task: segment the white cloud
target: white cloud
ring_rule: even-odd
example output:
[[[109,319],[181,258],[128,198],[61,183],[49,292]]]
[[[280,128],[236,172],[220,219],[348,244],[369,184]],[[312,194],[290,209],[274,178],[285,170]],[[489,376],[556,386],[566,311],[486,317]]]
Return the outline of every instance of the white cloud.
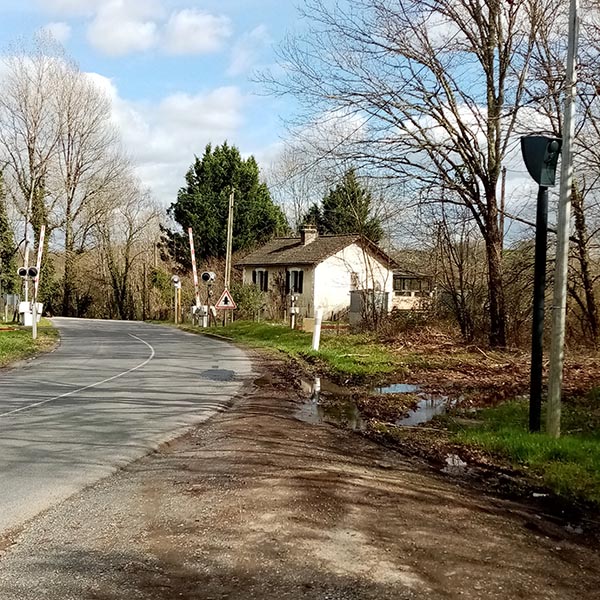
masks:
[[[167,19],[167,6],[173,3],[166,0],[43,0],[37,0],[40,8],[49,13],[62,15],[65,19],[84,17],[89,43],[99,52],[112,56],[121,56],[132,53],[148,51],[155,48],[165,53],[173,55],[204,54],[219,51],[232,33],[231,21],[227,16],[214,14],[193,8],[187,8],[172,12]]]
[[[225,16],[217,16],[204,12],[192,9],[185,9],[171,15],[165,27],[164,38],[164,47],[167,53],[178,55],[187,54],[200,54],[214,52],[221,48],[225,39],[231,35],[232,30],[229,18]]]
[[[134,52],[146,51],[157,44],[157,24],[151,17],[157,12],[153,5],[141,5],[137,1],[113,0],[101,6],[89,26],[87,34],[88,40],[97,50],[112,56],[119,56]]]
[[[91,15],[101,6],[107,2],[107,0],[38,0],[37,3],[41,8],[47,12],[61,14],[67,16]]]
[[[272,42],[265,25],[260,25],[251,31],[243,35],[235,44],[232,49],[231,56],[231,61],[227,73],[233,76],[239,75],[247,72],[256,64],[261,52],[267,45]]]
[[[52,38],[61,44],[63,44],[67,42],[71,35],[71,27],[67,23],[63,22],[50,22],[41,29],[46,32],[52,36]]]
[[[237,87],[223,87],[195,94],[178,93],[167,96],[157,103],[134,103],[120,97],[117,88],[110,79],[94,73],[88,73],[90,78],[112,98],[113,120],[120,131],[125,149],[132,158],[143,184],[149,188],[160,203],[166,206],[174,201],[178,190],[184,183],[184,176],[196,155],[201,155],[207,143],[221,144],[224,140],[234,140],[243,124],[243,111],[245,99]]]

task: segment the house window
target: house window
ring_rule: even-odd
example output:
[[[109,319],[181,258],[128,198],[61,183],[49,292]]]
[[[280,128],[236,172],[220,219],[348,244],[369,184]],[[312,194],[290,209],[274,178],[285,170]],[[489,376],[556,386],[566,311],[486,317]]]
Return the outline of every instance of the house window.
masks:
[[[261,269],[257,269],[252,271],[252,280],[253,284],[257,285],[258,289],[264,292],[268,291],[268,271]]]
[[[288,270],[286,273],[286,294],[294,293],[303,294],[303,284],[304,274],[303,270]]]

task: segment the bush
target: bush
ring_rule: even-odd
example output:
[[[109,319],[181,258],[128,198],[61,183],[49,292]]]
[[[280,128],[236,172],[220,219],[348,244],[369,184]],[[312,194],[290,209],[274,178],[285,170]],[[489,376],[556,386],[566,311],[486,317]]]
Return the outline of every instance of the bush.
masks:
[[[384,338],[392,338],[396,337],[400,334],[424,327],[431,321],[431,316],[427,313],[422,311],[404,310],[399,310],[394,308],[389,315],[383,317],[380,322],[378,329],[379,335]]]
[[[260,291],[257,286],[252,284],[246,285],[239,283],[234,283],[231,287],[231,292],[238,308],[235,312],[235,316],[236,320],[257,320],[261,313],[264,309],[266,304],[266,294]]]

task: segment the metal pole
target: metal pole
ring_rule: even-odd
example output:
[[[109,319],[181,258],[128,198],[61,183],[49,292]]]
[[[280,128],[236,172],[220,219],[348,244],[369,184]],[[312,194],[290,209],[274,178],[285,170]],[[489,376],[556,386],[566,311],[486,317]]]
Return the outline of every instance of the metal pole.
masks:
[[[547,234],[548,210],[548,188],[544,186],[539,186],[537,201],[535,256],[532,336],[529,423],[529,431],[534,432],[539,432],[541,428],[542,376],[543,366],[544,302],[546,278]]]
[[[225,289],[229,291],[231,274],[232,252],[233,222],[234,198],[234,191],[232,188],[229,198],[229,210],[228,214],[227,237],[226,256],[225,279]],[[225,311],[223,318],[223,325],[227,323],[227,311]]]
[[[178,291],[177,286],[178,285],[174,284],[174,322],[177,326],[178,322],[178,316],[177,303]]]
[[[45,241],[45,232],[46,226],[42,225],[40,232],[38,243],[38,251],[36,263],[37,275],[34,280],[34,293],[35,301],[37,301],[37,297],[39,286],[39,282],[41,274],[41,265],[44,245]]]
[[[573,172],[572,161],[572,148],[575,129],[575,118],[574,120],[577,75],[575,62],[576,62],[579,23],[578,18],[578,10],[579,0],[571,0],[569,15],[569,32],[567,62],[565,111],[564,119],[559,206],[557,229],[557,243],[552,314],[552,331],[548,393],[548,404],[546,428],[548,434],[556,438],[560,437],[561,397],[563,373],[568,263],[572,181]]]
[[[226,260],[225,285],[225,289],[229,290],[230,283],[231,269],[233,226],[234,193],[232,189],[229,198],[229,209],[228,218],[227,237]]]

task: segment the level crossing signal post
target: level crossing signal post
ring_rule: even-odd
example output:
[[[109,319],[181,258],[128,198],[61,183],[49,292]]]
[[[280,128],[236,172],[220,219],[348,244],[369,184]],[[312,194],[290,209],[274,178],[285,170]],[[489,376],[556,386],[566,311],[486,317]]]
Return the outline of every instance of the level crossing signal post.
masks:
[[[563,141],[559,138],[540,135],[530,135],[521,138],[522,155],[529,174],[538,184],[536,219],[533,310],[532,323],[529,427],[530,432],[540,432],[541,426],[542,379],[543,369],[543,343],[545,302],[548,212],[548,188],[555,185],[556,168]]]

